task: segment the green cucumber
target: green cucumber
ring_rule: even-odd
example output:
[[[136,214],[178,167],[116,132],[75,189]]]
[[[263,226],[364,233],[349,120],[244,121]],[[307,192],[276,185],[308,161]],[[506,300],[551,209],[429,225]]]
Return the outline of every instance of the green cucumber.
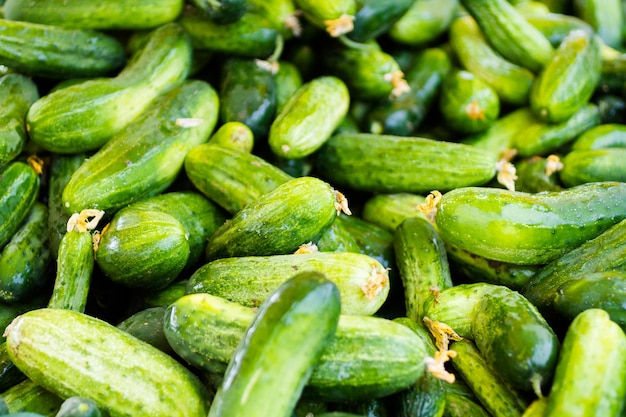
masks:
[[[517,191],[535,193],[545,191],[558,191],[562,189],[561,185],[559,181],[559,177],[551,167],[555,165],[549,158],[534,156],[536,157],[527,158],[515,163],[516,172],[517,178],[515,182],[515,187]],[[558,163],[562,162],[559,158]]]
[[[25,123],[25,117],[29,108],[39,97],[37,85],[29,78],[20,74],[8,74],[0,78],[0,100],[4,105],[0,114],[0,152],[0,166],[5,165],[12,161],[21,153],[28,138]]]
[[[222,124],[211,136],[208,142],[214,144],[240,150],[247,152],[252,152],[254,145],[254,132],[245,124],[238,121],[230,121]]]
[[[227,24],[237,21],[247,11],[247,0],[192,0],[191,3],[196,7],[203,12],[206,17],[217,24]]]
[[[232,301],[248,307],[259,307],[281,283],[290,278],[295,272],[314,271],[322,273],[338,287],[342,300],[342,314],[361,315],[373,315],[386,300],[389,290],[389,281],[387,271],[378,261],[368,256],[356,253],[344,252],[313,252],[315,253],[225,258],[214,260],[197,269],[189,278],[186,293],[206,293]]]
[[[470,399],[465,396],[452,392],[446,392],[445,401],[445,407],[443,417],[462,417],[470,415],[474,417],[490,417],[489,413],[479,404]]]
[[[400,44],[411,46],[421,46],[435,41],[446,32],[457,11],[459,4],[459,0],[422,0],[420,1],[414,1],[411,6],[401,18],[391,26],[388,32],[389,37]]]
[[[397,22],[410,8],[414,2],[413,0],[389,1],[363,0],[356,0],[356,6],[357,10],[355,14],[353,23],[354,29],[346,35],[351,39],[358,42],[363,42],[377,37],[387,32],[393,24]]]
[[[106,4],[93,3],[87,0],[79,0],[68,3],[51,0],[37,0],[26,3],[18,0],[8,0],[4,2],[3,11],[6,19],[23,21],[69,28],[108,30],[128,30],[151,29],[172,21],[181,13],[183,6],[183,1],[177,0],[141,1],[130,3],[119,1],[111,1]]]
[[[31,106],[27,115],[27,123],[31,140],[36,144],[50,151],[60,153],[77,153],[96,150],[121,131],[147,110],[154,98],[166,89],[182,82],[189,72],[191,58],[191,47],[188,36],[178,24],[170,23],[152,31],[145,46],[130,59],[123,70],[114,78],[102,78],[90,80],[61,89],[42,97]]]
[[[64,400],[55,417],[101,417],[101,413],[98,407],[92,399],[85,397],[73,396]]]
[[[47,283],[49,268],[52,264],[48,244],[47,222],[48,212],[47,206],[37,200],[27,213],[27,217],[0,253],[0,300],[10,303],[19,303],[24,302],[43,289]]]
[[[4,401],[8,407],[10,413],[27,413],[34,413],[41,414],[48,417],[54,417],[63,402],[63,399],[29,379],[26,379],[3,392],[0,396]]]
[[[601,73],[599,83],[597,87],[600,92],[621,95],[623,90],[626,79],[624,72],[624,68],[626,68],[626,54],[604,45],[601,50]]]
[[[589,129],[576,138],[572,145],[572,150],[592,150],[610,148],[626,148],[626,125],[613,123],[602,124]]]
[[[0,344],[0,393],[7,390],[25,380],[26,380],[26,376],[20,371],[10,359],[8,355],[6,344],[5,342]],[[0,394],[0,399],[3,399],[2,395]]]
[[[588,309],[580,314],[573,320],[566,333],[546,408],[543,415],[547,417],[558,416],[620,416],[624,406],[624,398],[626,394],[626,363],[623,359],[626,354],[626,336],[621,328],[611,321],[607,313],[599,309]]]
[[[443,195],[435,216],[435,222],[444,241],[475,254],[497,261],[528,265],[548,263],[584,242],[595,237],[626,217],[625,203],[626,183],[604,182],[585,184],[560,191],[536,194],[517,192],[498,188],[478,187],[466,187],[453,190]]]
[[[406,219],[410,217],[423,216],[417,207],[425,202],[425,197],[421,195],[406,193],[398,193],[386,194],[376,194],[368,198],[364,203],[362,210],[362,215],[363,219],[381,227],[393,233],[399,225]]]
[[[548,397],[544,396],[537,399],[531,402],[524,412],[523,417],[544,417],[545,410],[547,405]]]
[[[313,79],[304,84],[292,95],[273,121],[269,130],[268,142],[271,150],[277,156],[290,159],[298,159],[308,156],[318,150],[337,128],[348,112],[350,97],[346,84],[339,78],[331,76],[322,76]]]
[[[174,180],[183,167],[184,158],[191,149],[207,141],[217,119],[217,93],[207,82],[196,80],[188,80],[160,95],[136,121],[116,135],[76,170],[63,191],[63,203],[68,213],[79,212],[84,209],[96,209],[113,212],[126,205],[148,196],[155,195],[165,190]],[[185,126],[185,120],[190,120],[193,125]]]
[[[165,336],[163,327],[163,323],[167,306],[151,307],[141,310],[126,318],[121,322],[116,325],[116,327],[170,355],[174,353]]]
[[[293,179],[279,186],[245,207],[230,220],[216,230],[209,240],[206,249],[207,260],[233,256],[285,254],[296,250],[300,245],[316,239],[331,225],[337,215],[337,198],[336,193],[327,182],[313,177],[303,177]]]
[[[317,272],[299,272],[280,285],[259,308],[237,347],[224,374],[224,382],[218,389],[207,416],[266,416],[289,417],[324,350],[334,336],[339,320],[341,303],[338,288],[322,274]]]
[[[551,123],[563,122],[570,118],[588,102],[600,81],[601,65],[600,43],[595,35],[582,30],[574,30],[568,34],[558,47],[552,60],[550,60],[534,82],[529,96],[530,106],[534,114],[541,119]]]
[[[349,252],[358,253],[361,251],[359,245],[348,230],[344,226],[343,220],[349,216],[336,218],[331,225],[314,243],[319,251],[324,252]]]
[[[347,230],[354,239],[359,247],[361,253],[376,259],[384,268],[393,269],[395,260],[393,252],[393,234],[385,229],[375,224],[353,215],[353,216],[340,217],[342,226]]]
[[[248,7],[248,11],[265,17],[285,40],[302,35],[302,27],[296,6],[294,0],[247,0]]]
[[[624,162],[624,158],[626,158],[626,147],[622,148],[611,148],[591,150],[574,150],[568,153],[562,158],[563,168],[558,174],[561,181],[567,188],[586,183],[608,181],[615,181],[626,182],[626,168]]]
[[[335,184],[363,191],[395,193],[401,192],[414,193],[426,193],[436,189],[443,191],[465,186],[485,184],[495,176],[497,159],[490,152],[467,145],[417,137],[405,137],[358,133],[356,134],[339,134],[332,136],[316,154],[316,164],[321,176],[325,177]],[[402,166],[402,171],[396,168]]]
[[[598,35],[602,39],[603,43],[611,47],[618,48],[622,46],[623,37],[622,28],[624,19],[621,1],[615,0],[576,0],[572,2],[574,10],[574,14],[589,24]]]
[[[206,389],[195,375],[168,355],[100,319],[69,310],[45,308],[31,311],[16,318],[7,331],[7,346],[11,360],[31,379],[43,387],[64,398],[72,396],[86,396],[93,399],[101,410],[113,417],[120,416],[207,416],[208,402]]]
[[[93,31],[77,29],[67,29],[52,25],[45,25],[21,21],[12,21],[0,18],[0,30],[2,42],[0,49],[0,64],[7,66],[22,74],[57,79],[105,76],[119,69],[125,62],[124,46],[114,37]]]
[[[315,26],[324,29],[331,37],[337,37],[348,33],[352,31],[354,27],[353,22],[357,7],[356,0],[295,0],[294,2],[299,9],[302,10],[304,17]]]
[[[10,240],[23,222],[37,198],[40,187],[40,179],[36,172],[30,165],[18,161],[14,161],[0,171],[0,248],[4,247]]]
[[[444,387],[445,382],[429,373],[425,373],[416,384],[398,394],[399,399],[397,401],[399,410],[398,417],[410,417],[414,416],[433,417],[442,417],[446,403],[446,393]]]
[[[549,41],[540,31],[530,24],[518,10],[506,0],[461,0],[460,2],[476,21],[488,41],[498,53],[508,60],[537,73],[553,59],[554,50]]]
[[[276,110],[278,114],[296,91],[302,86],[303,82],[302,75],[296,65],[289,61],[281,60],[278,62],[279,68],[275,75],[276,89],[276,96],[277,106]]]
[[[543,13],[539,14],[535,13],[529,14],[524,13],[525,19],[542,33],[550,42],[554,47],[558,47],[565,37],[573,30],[584,30],[591,34],[594,32],[592,27],[583,20],[575,16],[567,14],[550,12],[552,13]]]
[[[177,280],[171,283],[163,289],[145,292],[139,297],[137,309],[147,309],[147,308],[167,306],[171,304],[184,295],[185,295],[188,279],[184,279],[182,280]]]

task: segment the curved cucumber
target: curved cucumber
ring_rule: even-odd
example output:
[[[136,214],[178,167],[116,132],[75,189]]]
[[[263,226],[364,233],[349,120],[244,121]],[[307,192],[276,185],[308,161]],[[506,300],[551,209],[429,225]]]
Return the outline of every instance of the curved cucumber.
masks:
[[[9,241],[20,226],[22,222],[26,217],[37,198],[40,186],[40,178],[32,167],[23,162],[15,161],[0,171],[0,248],[4,247]]]

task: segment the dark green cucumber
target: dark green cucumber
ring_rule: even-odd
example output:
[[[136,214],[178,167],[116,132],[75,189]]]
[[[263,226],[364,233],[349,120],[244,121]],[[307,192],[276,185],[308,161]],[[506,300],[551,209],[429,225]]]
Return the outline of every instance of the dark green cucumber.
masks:
[[[465,396],[451,392],[446,392],[445,401],[445,407],[443,417],[462,417],[470,415],[474,417],[489,417],[489,413],[479,404],[470,399]]]
[[[63,399],[29,379],[27,379],[6,390],[0,395],[8,407],[10,413],[18,414],[19,413],[34,413],[43,415],[49,417],[54,417],[63,402]]]
[[[600,92],[621,95],[626,81],[626,77],[623,69],[626,68],[626,54],[604,45],[601,50],[601,73],[599,83],[597,87]]]
[[[328,183],[313,177],[302,177],[293,179],[279,186],[245,207],[230,220],[216,230],[209,240],[206,249],[207,259],[211,260],[224,257],[237,256],[284,254],[295,251],[300,245],[316,239],[328,228],[337,216],[337,195]]]
[[[348,113],[350,98],[347,86],[341,79],[331,76],[320,76],[304,84],[292,95],[273,121],[269,130],[268,142],[271,150],[277,156],[290,159],[297,159],[306,157],[317,151],[336,129]]]
[[[191,3],[203,12],[206,17],[217,24],[227,24],[237,21],[247,10],[247,0],[192,0]]]
[[[318,250],[322,252],[349,252],[358,253],[360,252],[360,248],[356,241],[352,236],[348,230],[344,227],[343,222],[344,219],[351,216],[345,216],[347,217],[336,218],[331,225],[316,241],[311,243],[316,245]]]
[[[168,354],[174,353],[165,336],[163,324],[167,306],[151,307],[141,310],[126,318],[121,322],[116,325],[116,327]]]
[[[39,98],[39,94],[37,86],[31,79],[20,74],[8,74],[0,78],[0,102],[5,103],[0,114],[0,152],[0,167],[14,160],[21,152],[28,138],[25,123],[25,117],[29,107]]]
[[[433,42],[445,33],[454,17],[459,5],[459,0],[424,0],[420,1],[414,1],[411,6],[403,16],[388,29],[388,34],[391,39],[404,45],[415,46],[421,46]]]
[[[554,47],[558,47],[565,37],[573,30],[584,30],[591,34],[594,32],[592,27],[583,20],[575,16],[561,13],[549,12],[551,13],[534,13],[530,14],[524,13],[525,19],[542,33],[550,42]]]
[[[56,273],[52,294],[48,306],[52,308],[65,308],[84,313],[91,281],[94,265],[94,254],[92,236],[88,231],[80,231],[73,229],[65,234],[62,239],[58,251]]]
[[[363,42],[377,37],[387,32],[393,24],[397,22],[410,8],[414,2],[412,0],[390,1],[360,0],[356,0],[356,10],[353,23],[354,29],[346,35],[351,39],[358,42]]]
[[[527,104],[530,90],[535,78],[534,74],[527,69],[505,59],[492,48],[474,19],[470,16],[463,16],[452,21],[449,32],[451,46],[463,67],[494,89],[503,102],[518,106]]]
[[[39,192],[40,184],[40,179],[36,172],[30,165],[18,161],[14,161],[0,171],[0,248],[4,247],[14,235],[29,212],[36,200]]]
[[[543,415],[547,417],[564,416],[619,416],[624,406],[624,398],[626,394],[626,363],[623,359],[626,352],[626,336],[623,330],[613,322],[605,311],[598,309],[588,309],[577,316],[570,325],[565,336],[562,349],[545,411]]]
[[[338,324],[341,304],[339,292],[336,286],[319,272],[300,272],[280,285],[259,308],[237,347],[224,374],[224,382],[218,389],[208,414],[210,417],[227,416],[266,416],[289,417],[324,350],[333,338]]]
[[[90,80],[58,90],[39,99],[31,106],[27,115],[27,124],[32,142],[48,150],[60,153],[77,153],[96,150],[147,110],[154,98],[166,89],[180,83],[188,74],[191,58],[191,47],[188,36],[178,24],[170,23],[152,31],[145,46],[130,59],[123,70],[115,78],[102,78]]]
[[[292,96],[303,84],[302,74],[296,65],[290,61],[282,60],[278,62],[279,68],[275,75],[277,108],[277,113],[279,113]]]
[[[317,153],[316,162],[319,173],[335,184],[364,191],[395,193],[401,192],[416,193],[425,193],[436,189],[442,191],[470,185],[481,185],[492,179],[495,175],[496,156],[489,152],[467,145],[416,137],[405,137],[359,133],[357,134],[338,134],[331,137]]]
[[[190,277],[187,286],[186,293],[206,293],[232,301],[248,307],[259,307],[279,285],[293,276],[294,272],[317,271],[323,274],[338,287],[342,300],[342,314],[363,315],[373,315],[379,309],[386,299],[389,291],[389,281],[386,269],[376,260],[368,256],[356,253],[342,252],[315,252],[307,254],[299,254],[241,257],[217,259],[202,266]]]
[[[119,133],[80,166],[74,173],[63,191],[63,203],[68,213],[79,212],[84,209],[96,209],[113,212],[124,206],[148,196],[155,195],[165,190],[174,180],[183,167],[184,158],[190,150],[207,141],[217,119],[217,93],[207,82],[196,80],[189,80],[159,96],[137,120]],[[192,125],[185,125],[189,119]]]
[[[596,36],[583,30],[574,30],[564,38],[556,51],[553,59],[548,62],[533,84],[529,98],[531,110],[541,119],[551,123],[563,122],[570,118],[588,102],[596,88],[600,79],[601,65],[600,42]]]
[[[590,128],[577,137],[572,144],[572,150],[592,150],[610,148],[626,148],[626,125],[613,123],[603,124]]]
[[[31,22],[69,28],[108,30],[115,30],[124,29],[128,30],[151,29],[172,21],[181,13],[183,6],[183,1],[177,0],[139,1],[130,3],[119,1],[111,1],[106,4],[94,3],[87,0],[80,0],[67,3],[50,0],[37,0],[27,3],[17,0],[9,0],[4,3],[3,11],[6,19]]]
[[[13,21],[0,19],[0,39],[2,40],[0,50],[0,64],[5,65],[22,74],[59,79],[79,77],[95,77],[108,75],[121,67],[125,61],[124,46],[114,37],[97,32],[78,29],[67,29],[52,25],[45,25],[21,21]]]
[[[380,398],[405,389],[414,384],[425,371],[423,363],[427,350],[423,341],[410,329],[401,324],[377,317],[341,315],[335,337],[327,346],[304,391],[305,397],[334,401]],[[191,294],[181,298],[169,307],[165,322],[166,337],[176,352],[193,366],[213,372],[223,372],[237,345],[254,317],[254,310],[208,294]]]
[[[517,192],[497,188],[463,187],[444,194],[435,216],[435,221],[442,237],[446,242],[489,259],[517,264],[541,264],[550,262],[586,241],[595,237],[626,217],[625,203],[626,183],[605,182],[586,184],[559,191],[536,194]]]
[[[375,224],[353,215],[353,216],[340,217],[342,226],[349,232],[356,242],[360,249],[360,253],[367,255],[377,260],[383,267],[393,269],[394,262],[393,245],[393,234],[387,230]]]
[[[517,178],[515,182],[515,189],[522,192],[535,193],[545,191],[558,191],[562,189],[558,176],[550,166],[555,164],[547,158],[536,156],[535,157],[527,158],[515,163],[516,172]],[[559,163],[561,162],[559,158]]]
[[[171,215],[163,212],[145,209],[136,209],[130,206],[117,212],[101,235],[99,246],[95,252],[97,265],[109,279],[122,285],[133,288],[158,289],[163,288],[176,279],[187,263],[190,252],[186,231],[181,222]]]
[[[266,18],[274,27],[282,37],[286,40],[293,37],[299,37],[302,33],[302,28],[298,12],[294,0],[247,0],[248,7],[248,11],[252,13],[258,14]]]
[[[626,167],[624,163],[626,156],[626,147],[622,148],[610,148],[591,150],[574,150],[566,154],[562,159],[563,169],[559,171],[559,177],[561,181],[566,187],[570,187],[586,183],[608,181],[615,181],[626,182]]]
[[[101,417],[101,414],[100,410],[94,401],[87,397],[73,396],[64,400],[55,417]]]
[[[626,101],[621,97],[611,94],[603,94],[601,93],[595,101],[599,108],[602,124],[618,124],[622,125],[626,124],[626,117],[624,117],[624,113],[626,110]]]
[[[315,26],[326,30],[329,35],[333,37],[337,37],[348,33],[352,31],[354,27],[353,22],[357,7],[355,0],[295,0],[296,6],[302,11],[305,18]]]
[[[271,70],[261,65],[257,60],[251,59],[231,58],[223,65],[219,91],[219,118],[222,123],[233,121],[238,121],[243,123],[251,129],[255,137],[260,138],[267,136],[270,126],[276,115],[277,101],[277,93],[275,77]]]
[[[602,40],[604,44],[616,48],[621,47],[623,38],[622,28],[624,19],[622,5],[620,1],[612,0],[575,0],[573,2],[574,14],[589,24]]]
[[[245,124],[238,121],[230,121],[222,124],[211,136],[208,142],[214,144],[247,152],[252,152],[254,145],[254,132]]]
[[[93,399],[101,410],[113,417],[130,415],[173,416],[206,416],[208,408],[207,391],[196,376],[174,359],[168,355],[100,319],[70,310],[45,308],[31,311],[18,317],[7,330],[7,346],[11,359],[30,379],[61,397],[86,396]]]
[[[48,215],[47,206],[37,200],[27,212],[27,217],[0,253],[0,299],[5,302],[14,303],[20,303],[32,297],[46,285],[50,266],[52,261],[48,247],[48,233],[47,229]]]
[[[554,50],[546,37],[526,20],[522,14],[506,0],[461,0],[460,2],[476,21],[488,41],[498,53],[513,63],[529,69],[537,74],[553,59]]]
[[[168,306],[184,295],[185,295],[188,279],[184,279],[182,280],[177,280],[171,283],[163,289],[145,292],[138,297],[136,306],[134,310],[139,310],[157,307]]]

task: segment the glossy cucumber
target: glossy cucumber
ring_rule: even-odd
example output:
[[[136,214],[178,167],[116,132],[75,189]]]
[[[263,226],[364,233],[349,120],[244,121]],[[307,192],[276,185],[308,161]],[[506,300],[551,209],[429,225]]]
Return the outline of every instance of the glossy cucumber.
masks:
[[[285,40],[302,35],[302,27],[300,15],[293,0],[247,0],[248,11],[265,17]]]
[[[476,417],[489,417],[489,414],[480,404],[465,396],[451,392],[447,392],[445,398],[445,407],[443,417],[462,417],[470,415]]]
[[[237,21],[247,10],[247,0],[224,0],[220,1],[208,0],[193,0],[191,3],[203,12],[206,17],[212,21],[219,24],[228,24]]]
[[[467,145],[417,137],[405,137],[358,133],[356,134],[338,134],[331,137],[317,153],[316,162],[320,175],[339,185],[369,192],[389,192],[426,193],[436,189],[442,191],[470,185],[478,185],[486,183],[495,176],[496,156],[487,151]],[[396,168],[402,166],[402,171]]]
[[[49,151],[60,153],[77,153],[96,150],[131,123],[148,108],[155,97],[165,90],[181,82],[188,74],[191,58],[191,47],[188,36],[178,24],[170,23],[152,31],[146,45],[129,60],[123,70],[115,78],[102,78],[92,79],[58,90],[39,99],[30,108],[26,119],[31,141]]]
[[[409,417],[417,415],[427,417],[442,417],[446,402],[445,390],[443,385],[447,383],[439,379],[429,373],[425,373],[416,384],[408,389],[401,392],[398,396],[400,397],[398,406],[399,410],[398,417]]]
[[[335,219],[331,225],[314,243],[317,247],[318,251],[325,252],[347,252],[358,253],[360,252],[360,248],[356,241],[348,230],[344,226],[343,220],[351,216],[342,217]]]
[[[363,42],[377,37],[387,32],[393,24],[397,22],[410,8],[414,2],[412,0],[390,1],[356,0],[356,11],[353,22],[354,26],[353,30],[346,35],[357,42]]]
[[[406,193],[394,193],[392,194],[377,194],[372,196],[365,201],[363,206],[362,213],[363,219],[381,227],[393,233],[398,226],[407,218],[417,216],[424,216],[417,208],[421,204],[425,203],[425,197],[421,195]]]
[[[20,226],[22,222],[27,216],[30,210],[37,198],[40,186],[40,180],[35,170],[29,165],[22,162],[16,161],[11,163],[0,171],[0,248],[4,247],[9,241]]]
[[[275,75],[277,102],[277,113],[279,113],[292,96],[303,84],[302,74],[296,65],[290,61],[282,60],[278,62],[279,68]]]
[[[303,11],[304,17],[314,25],[321,28],[325,29],[330,36],[337,37],[348,33],[352,31],[354,27],[353,22],[357,7],[355,0],[296,0],[295,1],[296,6]]]
[[[579,17],[590,25],[606,45],[617,48],[621,47],[623,38],[622,28],[624,19],[622,5],[620,1],[612,0],[606,0],[602,1],[594,0],[573,0],[574,14]]]
[[[289,99],[271,124],[269,131],[268,143],[273,153],[280,157],[291,159],[303,158],[317,151],[332,134],[347,114],[349,107],[350,97],[347,86],[341,79],[331,76],[321,76],[309,81],[301,86]]]
[[[240,211],[229,221],[216,230],[209,240],[206,249],[206,255],[208,260],[226,257],[237,256],[284,254],[295,251],[300,245],[316,239],[328,228],[337,216],[337,198],[334,190],[328,183],[313,177],[303,177],[293,179],[279,186],[248,205]]]
[[[104,210],[107,214],[147,196],[155,195],[164,190],[172,183],[183,167],[184,158],[191,149],[207,141],[217,119],[217,93],[207,82],[196,80],[190,80],[160,95],[143,114],[131,125],[119,133],[80,166],[74,173],[63,191],[63,202],[68,213],[79,212],[85,208]],[[186,125],[185,120],[191,120],[192,125]]]
[[[208,408],[207,390],[192,373],[170,356],[97,318],[69,310],[45,308],[31,311],[18,317],[7,330],[7,345],[10,357],[20,369],[38,384],[64,398],[72,396],[86,396],[93,399],[100,408],[111,416],[206,416]]]
[[[534,13],[530,14],[524,13],[525,19],[542,33],[543,33],[554,47],[558,47],[565,37],[573,30],[584,30],[590,33],[594,32],[593,28],[583,20],[575,16],[561,13],[549,12],[551,13]]]
[[[611,148],[591,150],[574,150],[566,154],[562,160],[563,168],[559,173],[559,178],[566,187],[570,187],[586,183],[608,181],[615,181],[626,182],[626,169],[624,162],[624,158],[626,158],[626,147],[624,148]]]
[[[21,152],[28,138],[26,128],[25,117],[29,107],[39,98],[38,86],[29,78],[20,74],[8,74],[0,78],[0,100],[4,105],[0,114],[0,153],[0,167],[5,165],[14,160]]]
[[[433,42],[445,33],[454,17],[459,5],[459,0],[428,0],[424,1],[414,1],[411,6],[401,18],[391,26],[388,32],[389,37],[395,41],[404,45],[415,46],[421,46]]]
[[[535,157],[527,158],[521,160],[515,164],[517,178],[515,182],[515,186],[517,191],[533,193],[545,191],[560,191],[562,188],[556,168],[562,163],[560,159],[555,163],[553,159],[536,156]]]
[[[54,417],[63,402],[60,397],[37,384],[30,379],[26,379],[3,392],[1,396],[8,407],[10,413],[26,413],[24,414],[32,413],[36,415],[42,415],[50,417]]]
[[[318,272],[299,272],[280,285],[259,308],[236,349],[224,374],[224,382],[218,389],[211,405],[208,416],[266,416],[289,417],[324,350],[333,338],[338,324],[341,304],[339,292],[335,285]]]
[[[615,182],[585,184],[560,191],[536,194],[517,192],[495,188],[463,187],[444,194],[435,216],[435,222],[444,241],[488,259],[517,264],[541,264],[550,262],[586,241],[595,237],[623,219],[626,214],[624,207],[626,184]]]
[[[222,124],[211,136],[208,142],[214,144],[247,152],[252,152],[254,145],[254,132],[245,124],[238,121],[230,121]]]
[[[385,268],[373,258],[362,254],[342,252],[316,252],[307,254],[298,254],[228,258],[218,259],[202,266],[190,277],[187,286],[186,293],[206,293],[233,301],[248,307],[259,307],[281,283],[293,276],[294,272],[317,271],[323,274],[337,286],[340,292],[342,301],[342,314],[363,315],[373,315],[386,300],[389,290],[389,280]]]
[[[610,148],[626,148],[626,125],[614,123],[609,123],[607,124],[601,124],[587,130],[577,137],[572,144],[572,150],[592,150]]]
[[[341,217],[342,225],[350,234],[354,239],[359,247],[361,253],[376,259],[383,267],[393,269],[394,264],[393,243],[393,234],[381,227],[356,216]]]
[[[168,354],[172,355],[174,352],[166,339],[163,327],[163,323],[167,306],[150,307],[139,311],[126,318],[121,322],[116,325],[116,327],[134,336],[143,341]]]

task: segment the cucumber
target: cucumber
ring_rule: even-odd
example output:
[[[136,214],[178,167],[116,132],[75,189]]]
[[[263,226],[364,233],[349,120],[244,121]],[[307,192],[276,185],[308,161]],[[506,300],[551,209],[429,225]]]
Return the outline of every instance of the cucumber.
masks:
[[[11,360],[31,379],[43,387],[64,398],[72,396],[86,396],[93,399],[101,410],[112,416],[206,416],[208,409],[207,391],[197,377],[170,356],[101,320],[87,315],[69,310],[44,308],[30,311],[16,318],[7,331],[7,346]]]
[[[207,141],[217,119],[217,93],[207,82],[196,80],[188,80],[160,95],[136,121],[116,135],[78,168],[72,175],[62,194],[63,203],[68,213],[79,212],[84,209],[99,209],[111,214],[122,207],[145,197],[158,194],[171,185],[183,167],[184,158],[191,149]],[[194,126],[186,126],[177,122],[190,119]]]
[[[101,417],[101,413],[98,407],[92,399],[85,397],[73,396],[64,400],[55,417]]]
[[[40,181],[39,177],[35,171],[30,165],[18,161],[14,161],[0,171],[0,248],[4,247],[10,240],[23,222],[37,198],[40,187]]]
[[[335,285],[318,272],[299,272],[280,285],[259,308],[234,353],[224,374],[224,382],[218,389],[211,405],[208,416],[266,416],[289,417],[324,350],[334,336],[338,323],[341,304],[339,292]]]
[[[446,393],[444,387],[445,382],[435,377],[429,373],[425,373],[417,383],[408,389],[403,391],[396,396],[400,397],[397,401],[399,410],[398,417],[404,417],[420,416],[429,417],[442,417],[446,403]]]
[[[577,137],[572,144],[572,150],[593,150],[609,148],[626,148],[626,125],[612,123],[607,124],[601,124],[593,127],[587,130]]]
[[[281,60],[278,62],[279,66],[277,73],[275,75],[276,88],[277,114],[282,110],[291,97],[303,84],[302,74],[296,65],[289,61]]]
[[[25,380],[26,380],[26,376],[21,372],[9,358],[7,350],[6,343],[2,342],[0,345],[0,393],[5,391]],[[0,394],[0,400],[4,400],[2,394]]]
[[[238,121],[230,121],[222,124],[211,136],[208,142],[214,144],[247,152],[252,152],[254,145],[254,132],[245,124]]]
[[[414,2],[413,0],[390,1],[356,0],[356,7],[357,10],[354,16],[353,29],[346,36],[355,41],[362,42],[375,38],[387,32],[393,24],[397,22],[411,7]]]
[[[0,114],[0,153],[0,167],[9,163],[15,159],[21,153],[28,138],[25,123],[25,117],[29,107],[39,98],[39,94],[37,86],[31,79],[23,75],[15,73],[5,75],[0,78],[0,102],[5,103]]]
[[[615,181],[626,182],[626,168],[624,164],[624,158],[626,158],[626,147],[622,148],[611,148],[591,150],[574,150],[566,154],[562,160],[563,168],[559,173],[559,177],[562,183],[567,187],[571,187],[582,184],[594,182]]]
[[[285,40],[302,35],[302,27],[299,16],[299,12],[296,10],[296,6],[294,0],[247,0],[248,11],[265,17]]]
[[[343,220],[348,217],[342,217],[340,218],[336,218],[331,225],[314,243],[317,247],[318,251],[325,252],[347,252],[358,253],[361,251],[359,245],[350,233],[344,226]]]
[[[67,29],[52,25],[45,25],[21,21],[15,21],[0,19],[0,28],[2,43],[0,50],[0,64],[7,66],[13,70],[26,75],[43,77],[55,79],[63,79],[79,77],[96,77],[105,76],[119,69],[125,62],[125,55],[123,45],[112,36],[93,31],[77,29]]]
[[[189,278],[186,293],[206,293],[232,301],[248,307],[259,307],[281,283],[293,276],[294,272],[315,271],[320,272],[337,286],[341,295],[342,303],[341,309],[342,314],[361,315],[373,315],[386,300],[390,288],[387,271],[379,262],[368,256],[356,253],[342,252],[316,252],[307,254],[299,254],[241,257],[217,259],[202,266]]]
[[[391,39],[403,45],[412,46],[421,46],[435,41],[446,32],[457,11],[459,4],[458,0],[423,0],[419,1],[414,1],[411,6],[398,21],[394,23],[388,31],[388,34]]]
[[[462,187],[444,194],[435,216],[435,222],[444,241],[485,258],[508,263],[529,265],[548,263],[588,240],[593,238],[625,218],[624,201],[626,183],[611,182],[585,184],[560,191],[536,194],[517,192],[497,188],[479,187]]]
[[[599,83],[601,71],[601,64],[600,43],[594,34],[590,34],[583,30],[574,30],[565,37],[557,49],[553,58],[538,76],[532,87],[529,99],[531,109],[536,116],[545,121],[552,123],[563,122],[570,118],[588,102]]]
[[[470,415],[476,417],[489,417],[489,413],[479,404],[468,398],[462,395],[451,392],[447,392],[445,398],[445,407],[443,417],[461,417]]]
[[[606,45],[616,48],[622,47],[623,36],[622,29],[624,18],[622,5],[620,1],[612,0],[596,1],[598,0],[576,0],[572,2],[575,15],[579,17],[590,25]]]
[[[576,316],[567,330],[546,408],[543,415],[548,417],[555,416],[620,416],[624,406],[624,398],[626,394],[626,362],[622,359],[626,351],[626,336],[623,330],[613,322],[605,311],[598,309],[589,309]]]
[[[348,113],[350,98],[347,86],[341,79],[331,76],[320,76],[304,84],[292,95],[273,121],[270,126],[268,140],[271,151],[277,156],[290,159],[303,158],[310,155],[319,149],[330,137]]]
[[[565,37],[573,30],[584,30],[590,34],[594,33],[593,28],[583,20],[575,16],[561,13],[549,12],[551,13],[543,13],[539,14],[535,13],[529,14],[524,13],[525,19],[542,33],[550,42],[554,47],[558,47]]]
[[[303,177],[290,180],[274,189],[248,205],[240,211],[228,222],[218,228],[210,238],[206,247],[206,256],[208,260],[234,256],[264,255],[285,254],[295,251],[300,245],[316,239],[328,228],[337,216],[337,198],[335,192],[328,183],[313,177]]]
[[[247,9],[247,0],[223,0],[219,1],[213,0],[192,0],[191,3],[203,12],[206,17],[217,24],[226,24],[234,22],[241,18]]]
[[[406,219],[410,217],[423,216],[423,214],[416,208],[425,202],[425,197],[421,195],[406,193],[394,193],[392,194],[376,194],[367,199],[364,203],[362,211],[362,218],[393,233],[399,225]]]
[[[77,153],[96,150],[121,131],[147,110],[153,99],[166,89],[180,83],[188,74],[191,58],[191,47],[188,36],[180,26],[171,22],[152,31],[146,45],[129,60],[124,68],[116,77],[93,79],[55,91],[40,98],[29,109],[26,120],[31,140],[37,145],[49,151],[60,153]]]
[[[515,164],[517,179],[515,182],[516,190],[522,192],[535,193],[545,191],[558,191],[562,189],[559,179],[559,175],[556,174],[552,166],[556,166],[553,159],[536,156],[529,158],[523,159]],[[559,159],[556,164],[557,168],[562,161]]]
[[[369,192],[396,193],[426,193],[436,189],[443,191],[465,186],[485,184],[495,176],[497,158],[489,152],[467,145],[417,137],[406,137],[359,133],[355,134],[337,134],[330,138],[316,154],[316,166],[321,176],[325,177],[333,183],[341,186]],[[395,169],[402,165],[402,170]]]
[[[83,0],[67,3],[50,0],[37,0],[26,3],[18,0],[8,0],[4,2],[3,11],[6,19],[23,21],[75,29],[118,30],[130,30],[151,29],[173,21],[181,13],[183,6],[183,1],[177,0],[141,1],[130,3],[115,1],[109,2],[105,5]]]
[[[317,27],[324,29],[331,37],[336,37],[347,34],[353,30],[354,26],[354,17],[357,7],[355,0],[295,0],[294,2],[299,9],[303,11],[304,18]]]
[[[37,416],[40,412],[43,416],[54,417],[63,402],[60,397],[37,384],[30,379],[26,379],[10,388],[5,391],[0,395],[8,407],[9,412],[14,414],[25,413],[28,417],[28,413],[36,413]]]
[[[166,339],[163,327],[163,323],[167,306],[150,307],[139,311],[126,318],[115,326],[116,327],[141,340],[153,346],[163,352],[172,355],[174,352]]]

